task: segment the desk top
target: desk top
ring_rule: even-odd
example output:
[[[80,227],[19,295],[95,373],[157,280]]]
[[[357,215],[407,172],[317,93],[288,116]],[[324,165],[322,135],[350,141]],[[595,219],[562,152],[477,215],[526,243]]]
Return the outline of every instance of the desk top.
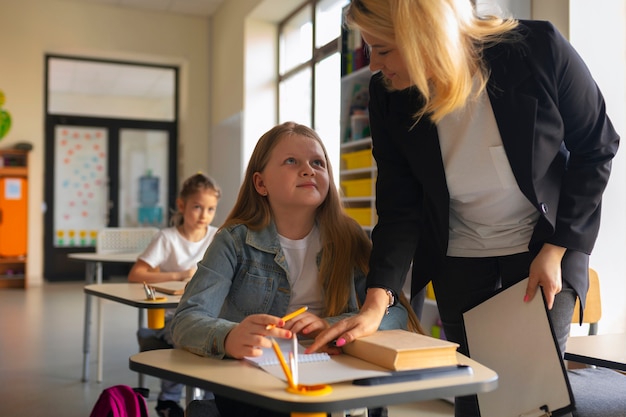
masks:
[[[331,393],[323,396],[305,396],[286,392],[286,383],[255,366],[240,360],[220,360],[198,356],[180,349],[165,349],[142,352],[129,357],[129,366],[131,370],[201,388],[229,398],[234,398],[266,408],[285,413],[294,412],[329,412],[364,407],[375,407],[492,391],[497,387],[497,374],[490,369],[458,353],[459,362],[471,366],[473,373],[406,382],[369,386],[357,386],[349,382],[333,384]]]
[[[570,337],[567,343],[566,352],[564,356],[566,360],[626,371],[626,333],[608,334],[594,335]]]
[[[122,263],[132,263],[136,262],[138,257],[141,253],[107,253],[85,252],[78,253],[69,253],[68,258],[76,260],[84,261],[89,262],[99,262]]]
[[[156,308],[176,308],[180,300],[180,296],[160,294],[156,296],[164,300],[147,300],[143,285],[139,283],[104,283],[102,284],[92,284],[84,286],[84,293],[103,298],[134,307],[151,309]]]

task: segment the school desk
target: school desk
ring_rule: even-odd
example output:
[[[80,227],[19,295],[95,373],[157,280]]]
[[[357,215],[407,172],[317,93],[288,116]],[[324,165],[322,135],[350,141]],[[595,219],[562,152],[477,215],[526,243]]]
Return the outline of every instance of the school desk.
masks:
[[[581,363],[619,370],[626,371],[626,333],[618,334],[606,334],[569,337],[563,359]]]
[[[157,297],[164,297],[163,301],[151,301],[147,300],[143,285],[139,283],[102,283],[98,284],[92,284],[84,286],[84,292],[87,298],[96,297],[109,300],[139,309],[139,328],[143,323],[143,309],[161,309],[176,308],[180,300],[180,296],[168,295],[157,293]],[[98,308],[97,360],[97,381],[102,382],[103,346],[103,333],[101,303],[99,301]],[[89,342],[90,334],[89,330],[90,326],[86,325],[85,328],[84,353],[87,362],[89,357]],[[87,381],[88,371],[88,363],[83,366],[83,381]],[[142,385],[142,381],[140,376],[138,384]],[[181,281],[181,285],[186,284]],[[88,316],[86,312],[86,321]]]
[[[129,357],[129,368],[134,371],[196,387],[227,397],[283,413],[312,413],[332,412],[334,416],[342,416],[344,410],[367,407],[376,407],[486,392],[494,390],[497,386],[498,375],[494,371],[458,353],[459,362],[470,366],[473,372],[407,382],[365,386],[358,386],[348,382],[332,384],[332,392],[326,395],[312,396],[293,394],[286,391],[286,382],[243,360],[220,360],[202,357],[180,349],[164,349],[138,353]]]

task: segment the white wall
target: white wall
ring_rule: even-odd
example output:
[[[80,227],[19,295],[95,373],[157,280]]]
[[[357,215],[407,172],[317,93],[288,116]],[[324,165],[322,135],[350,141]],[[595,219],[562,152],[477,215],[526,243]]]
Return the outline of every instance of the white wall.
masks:
[[[181,68],[180,127],[179,132],[180,150],[179,177],[183,178],[199,170],[209,172],[209,103],[208,96],[209,52],[208,41],[210,24],[208,20],[195,17],[129,9],[93,3],[56,0],[22,0],[18,1],[3,1],[0,16],[0,34],[3,57],[0,64],[0,88],[6,95],[5,109],[11,113],[13,121],[12,130],[0,143],[0,147],[11,147],[15,142],[26,141],[35,145],[30,157],[28,253],[28,278],[30,286],[43,283],[43,179],[46,171],[50,172],[51,167],[44,167],[44,55],[48,53],[176,65]]]

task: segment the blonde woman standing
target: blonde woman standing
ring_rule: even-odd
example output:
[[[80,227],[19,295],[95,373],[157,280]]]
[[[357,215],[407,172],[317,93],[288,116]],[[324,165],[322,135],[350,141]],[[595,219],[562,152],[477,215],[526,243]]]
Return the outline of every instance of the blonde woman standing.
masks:
[[[385,311],[398,294],[415,253],[412,288],[419,289],[432,280],[446,337],[461,344],[461,352],[468,353],[462,323],[462,311],[493,295],[496,290],[530,277],[524,301],[532,299],[541,285],[562,352],[565,347],[576,297],[584,304],[588,281],[588,260],[598,233],[602,197],[619,140],[606,114],[603,98],[582,59],[549,22],[516,20],[492,16],[478,17],[469,0],[353,0],[346,14],[348,25],[359,29],[370,50],[370,70],[377,72],[370,81],[370,118],[374,155],[378,168],[376,195],[378,222],[372,234],[373,248],[367,280],[367,299],[359,315],[343,320],[317,337],[313,350],[336,338],[340,345],[375,331]],[[457,416],[479,416],[475,400],[457,401]]]

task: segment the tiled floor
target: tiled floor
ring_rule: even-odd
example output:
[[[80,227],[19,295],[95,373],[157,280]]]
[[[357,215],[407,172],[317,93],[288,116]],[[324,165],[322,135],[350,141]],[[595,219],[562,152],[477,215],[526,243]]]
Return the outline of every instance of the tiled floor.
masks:
[[[83,283],[47,283],[40,287],[33,287],[26,290],[0,289],[0,413],[4,416],[46,417],[52,415],[61,415],[65,417],[87,417],[102,390],[110,385],[123,384],[137,387],[138,375],[128,369],[128,357],[138,351],[135,335],[137,323],[137,312],[135,308],[107,301],[103,304],[105,337],[104,352],[104,374],[102,383],[95,382],[96,372],[95,329],[92,333],[92,351],[89,382],[81,382],[83,354],[82,350],[84,303]],[[389,407],[390,417],[449,417],[453,415],[452,406],[443,400]],[[151,393],[149,404],[151,417],[157,417],[154,409],[156,396],[159,390],[159,380],[146,376],[145,382]]]

